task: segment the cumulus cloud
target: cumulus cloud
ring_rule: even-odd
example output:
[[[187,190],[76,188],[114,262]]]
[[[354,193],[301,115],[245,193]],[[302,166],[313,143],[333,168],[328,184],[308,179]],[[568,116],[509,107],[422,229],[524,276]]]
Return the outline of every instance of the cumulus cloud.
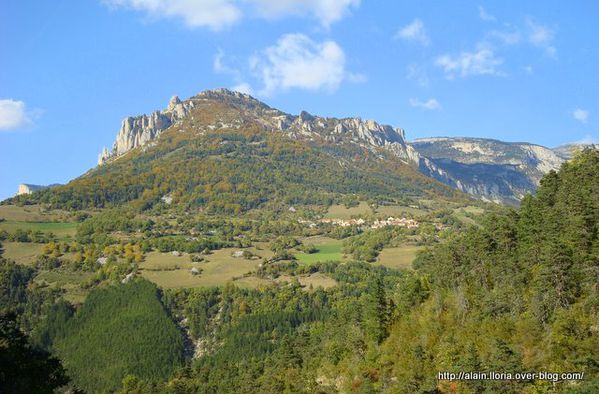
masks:
[[[502,73],[498,70],[498,66],[502,64],[503,60],[497,57],[492,49],[488,48],[481,48],[473,52],[463,52],[457,55],[444,55],[440,56],[435,60],[435,64],[443,69],[447,78],[452,79],[458,76],[463,77],[479,75],[501,75]]]
[[[481,5],[478,6],[479,16],[481,20],[491,22],[496,21],[496,20],[495,16],[492,15],[486,12],[486,11]]]
[[[556,49],[553,45],[553,40],[555,34],[553,30],[548,27],[535,22],[529,18],[526,22],[528,33],[528,41],[532,44],[545,50],[548,56],[555,57],[557,53]]]
[[[143,12],[151,18],[173,18],[182,20],[189,28],[206,27],[216,31],[227,28],[239,21],[248,8],[261,17],[270,18],[292,16],[310,16],[318,19],[323,26],[327,26],[341,19],[349,13],[351,9],[360,6],[360,0],[100,0],[111,8],[125,8]]]
[[[220,30],[232,25],[240,19],[242,14],[240,9],[233,0],[103,0],[101,1],[111,7],[118,8],[126,8],[144,12],[149,16],[153,18],[175,18],[182,19],[186,26],[191,28],[202,27],[206,27],[215,30]]]
[[[14,130],[29,126],[32,122],[26,111],[26,106],[24,102],[11,99],[0,99],[0,131],[5,131]]]
[[[289,16],[296,16],[309,15],[315,17],[321,22],[323,26],[327,26],[341,19],[349,13],[351,9],[360,6],[360,0],[249,0],[255,3],[255,8],[259,15],[269,18],[275,18]]]
[[[416,19],[407,25],[402,28],[396,33],[394,38],[399,39],[418,42],[423,45],[426,46],[430,44],[430,40],[427,34],[425,29],[424,24],[420,19]]]
[[[589,111],[578,108],[573,111],[572,115],[574,119],[584,124],[588,123],[589,114],[590,116]]]
[[[276,45],[267,48],[250,59],[250,68],[262,82],[263,88],[260,93],[267,96],[279,90],[284,90],[292,88],[332,91],[336,90],[342,81],[355,74],[350,74],[345,71],[345,54],[341,47],[334,41],[315,42],[305,35],[297,33],[284,35],[277,41]]]
[[[415,98],[409,98],[409,103],[412,107],[419,108],[427,110],[439,110],[441,107],[440,103],[435,99],[433,98],[423,101],[420,100]]]

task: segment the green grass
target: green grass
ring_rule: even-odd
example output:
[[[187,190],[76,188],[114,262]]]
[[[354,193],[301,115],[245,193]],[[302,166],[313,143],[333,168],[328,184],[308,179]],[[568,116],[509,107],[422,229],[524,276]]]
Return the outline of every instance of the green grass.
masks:
[[[64,298],[70,302],[78,304],[83,302],[88,292],[86,289],[82,289],[80,285],[92,277],[94,274],[90,272],[59,270],[54,270],[50,271],[41,271],[33,280],[38,283],[45,283],[49,286],[65,290]]]
[[[17,264],[30,265],[35,261],[38,254],[40,254],[43,245],[35,243],[7,242],[4,242],[3,245],[4,250],[3,255],[6,259],[14,260]]]
[[[482,208],[474,206],[468,206],[454,209],[454,214],[458,219],[464,223],[469,224],[475,224],[475,221],[470,217],[466,216],[466,214],[473,215],[477,216],[482,214],[485,212]]]
[[[9,232],[13,232],[18,229],[25,230],[40,231],[46,233],[53,233],[58,238],[62,240],[69,239],[75,235],[78,223],[74,222],[32,222],[9,220],[0,222],[0,230],[5,230]]]
[[[299,262],[309,264],[326,261],[340,261],[343,259],[342,248],[342,241],[333,239],[332,238],[317,236],[319,237],[310,237],[303,240],[303,243],[308,245],[313,244],[319,251],[310,254],[301,252],[295,254],[295,256]]]
[[[428,212],[424,209],[416,208],[407,206],[393,205],[386,205],[377,207],[376,212],[376,216],[380,218],[386,218],[390,216],[397,217],[403,217],[407,214],[416,215],[423,215]]]
[[[381,251],[375,264],[384,266],[395,269],[412,269],[412,264],[418,252],[424,249],[424,246],[404,245],[404,246],[392,248],[386,248]]]
[[[65,211],[45,211],[38,205],[28,205],[24,206],[8,205],[0,205],[0,218],[3,218],[7,220],[18,221],[40,222],[57,221],[65,221],[69,214]]]
[[[152,252],[147,255],[145,261],[140,264],[141,274],[145,278],[164,288],[180,288],[221,286],[256,269],[262,260],[250,260],[232,257],[231,253],[240,249],[234,248],[227,248],[215,251],[211,255],[204,256],[206,261],[198,263],[192,263],[186,253],[181,256],[174,256],[169,253]],[[272,257],[272,252],[268,250],[258,250],[252,247],[246,250],[264,258]],[[203,271],[198,275],[192,275],[190,270],[195,267]],[[253,284],[248,283],[248,287]]]
[[[365,202],[360,202],[358,206],[349,208],[347,208],[343,205],[332,205],[325,216],[327,218],[349,219],[353,216],[366,215],[373,214],[372,210],[369,205]]]
[[[283,275],[275,280],[280,283],[289,282],[294,281],[292,280],[297,279],[302,286],[304,290],[310,290],[310,286],[314,289],[321,287],[321,288],[326,289],[333,287],[337,285],[338,282],[324,274],[318,272],[310,275],[294,276]]]

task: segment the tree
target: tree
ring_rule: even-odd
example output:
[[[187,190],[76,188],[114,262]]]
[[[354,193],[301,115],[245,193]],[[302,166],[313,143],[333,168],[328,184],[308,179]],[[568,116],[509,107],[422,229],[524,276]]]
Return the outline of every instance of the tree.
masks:
[[[66,385],[69,381],[59,360],[50,356],[47,352],[33,348],[28,342],[26,336],[18,329],[15,314],[2,314],[0,318],[0,392],[5,393],[52,393],[54,389]]]

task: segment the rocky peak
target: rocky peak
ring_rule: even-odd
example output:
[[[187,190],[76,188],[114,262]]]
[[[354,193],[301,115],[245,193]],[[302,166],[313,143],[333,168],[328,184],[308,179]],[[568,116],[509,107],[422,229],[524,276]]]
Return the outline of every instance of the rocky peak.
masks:
[[[171,97],[171,98],[168,105],[167,110],[171,111],[175,109],[175,107],[179,104],[181,104],[181,101],[178,96],[175,95]]]
[[[177,96],[173,96],[170,100],[165,110],[159,111],[155,111],[149,115],[144,115],[133,117],[127,117],[122,122],[115,141],[111,150],[104,147],[98,158],[98,165],[103,164],[111,159],[121,155],[136,147],[141,146],[156,138],[166,129],[178,121],[184,118],[194,106],[193,100],[181,101]]]
[[[372,120],[363,120],[359,118],[347,118],[341,119],[316,116],[304,111],[297,116],[291,115],[270,107],[247,94],[221,88],[202,92],[182,102],[176,95],[171,98],[165,110],[156,111],[151,114],[125,118],[111,150],[104,148],[99,156],[98,164],[102,164],[111,159],[119,156],[138,146],[142,146],[155,139],[165,130],[188,115],[192,109],[201,107],[203,102],[211,101],[226,105],[243,113],[244,118],[261,125],[266,130],[285,132],[290,138],[321,139],[333,143],[347,142],[357,144],[372,150],[382,148],[391,152],[403,161],[417,166],[420,159],[416,151],[406,144],[404,130],[386,125],[382,125]],[[207,125],[213,130],[223,125]]]

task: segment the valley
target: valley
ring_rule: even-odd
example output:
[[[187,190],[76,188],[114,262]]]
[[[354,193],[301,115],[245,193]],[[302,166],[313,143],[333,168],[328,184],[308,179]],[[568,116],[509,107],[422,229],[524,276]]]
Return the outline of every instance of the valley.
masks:
[[[521,368],[587,371],[591,377],[582,387],[592,389],[598,375],[589,355],[599,348],[594,326],[596,290],[594,277],[585,274],[596,270],[599,157],[595,148],[585,148],[567,161],[537,146],[482,140],[405,141],[403,131],[369,121],[284,114],[244,94],[215,89],[186,100],[173,99],[165,112],[125,120],[112,151],[105,151],[98,166],[66,184],[15,196],[0,203],[0,309],[26,335],[31,346],[58,359],[56,376],[68,377],[67,389],[94,392],[365,392],[454,392],[434,376],[450,365],[484,369]],[[498,384],[491,382],[460,382],[462,392],[495,392]],[[546,383],[515,382],[518,389],[548,390]],[[465,179],[499,182],[506,187],[467,183]]]

